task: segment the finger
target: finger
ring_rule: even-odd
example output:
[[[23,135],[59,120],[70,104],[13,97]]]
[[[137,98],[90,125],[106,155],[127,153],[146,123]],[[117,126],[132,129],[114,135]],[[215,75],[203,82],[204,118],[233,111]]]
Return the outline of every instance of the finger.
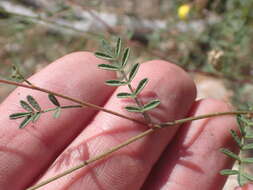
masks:
[[[17,129],[21,120],[10,120],[8,116],[13,113],[25,111],[20,108],[19,100],[26,99],[26,95],[32,95],[41,104],[43,109],[51,108],[55,106],[47,99],[47,94],[22,88],[18,88],[6,99],[0,107],[0,112],[5,113],[0,116],[1,129],[0,127],[0,161],[1,165],[0,174],[0,188],[5,190],[22,189],[36,177],[41,171],[44,168],[51,163],[54,159],[91,120],[96,112],[87,108],[68,110],[64,110],[60,118],[56,119],[52,118],[51,113],[46,113],[42,115],[39,121],[32,126],[28,126],[24,129]],[[96,58],[91,53],[83,52],[79,52],[68,55],[56,61],[34,76],[29,80],[34,84],[43,88],[50,89],[56,92],[101,105],[105,103],[113,91],[113,88],[108,88],[103,85],[104,81],[114,76],[108,72],[103,72],[97,69],[97,64],[104,62]],[[74,104],[69,101],[59,99],[61,105],[69,105]],[[93,95],[99,93],[99,97]]]
[[[158,190],[162,189],[169,190],[183,190],[187,189],[202,190],[217,190],[222,189],[226,179],[226,177],[220,175],[219,171],[223,169],[227,169],[232,167],[233,161],[218,150],[222,147],[228,148],[232,151],[236,152],[236,146],[229,132],[231,129],[236,129],[236,123],[233,116],[219,116],[217,117],[197,120],[183,126],[178,132],[174,142],[168,146],[160,159],[152,170],[148,179],[142,189]],[[216,112],[228,111],[231,109],[224,103],[217,100],[208,99],[206,100],[202,100],[196,103],[192,111],[192,115],[194,116]]]
[[[139,189],[152,166],[157,159],[164,148],[174,135],[176,131],[176,127],[169,129],[164,129],[133,143],[109,156],[105,159],[94,163],[45,186],[40,189],[78,189],[83,188],[96,190],[97,189],[118,189],[122,190],[127,189]],[[154,122],[162,122],[177,119],[183,117],[188,111],[195,98],[195,88],[194,84],[188,75],[181,69],[176,66],[163,61],[152,61],[141,65],[140,71],[137,75],[133,86],[135,87],[139,81],[145,77],[149,77],[150,81],[142,93],[141,100],[145,103],[151,99],[156,98],[161,100],[159,107],[148,113]],[[111,115],[100,112],[94,120],[73,142],[56,161],[41,180],[47,179],[70,168],[79,164],[86,159],[91,158],[128,139],[144,131],[147,127],[120,118],[112,117]],[[134,114],[124,111],[124,106],[135,103],[133,101],[119,100],[116,96],[117,93],[130,91],[125,87],[119,87],[113,95],[106,105],[106,109],[114,110],[139,119],[143,117],[139,114]]]

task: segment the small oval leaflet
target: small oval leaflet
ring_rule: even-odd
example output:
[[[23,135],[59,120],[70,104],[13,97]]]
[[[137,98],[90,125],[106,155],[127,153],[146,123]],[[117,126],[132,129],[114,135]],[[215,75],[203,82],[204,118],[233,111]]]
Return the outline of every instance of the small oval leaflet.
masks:
[[[60,104],[56,97],[52,94],[49,94],[48,97],[51,102],[55,105],[59,107],[60,107]]]
[[[128,81],[131,82],[136,75],[140,65],[139,63],[135,64],[131,69],[130,74],[129,72],[129,77]]]
[[[121,64],[123,68],[127,63],[130,53],[130,48],[126,48],[123,55],[122,59],[122,63]]]
[[[34,108],[38,111],[41,111],[41,108],[37,101],[30,95],[28,95],[27,98],[27,100],[33,107]]]
[[[33,108],[26,102],[22,100],[21,99],[20,104],[22,107],[23,108],[28,111],[30,112],[34,112]]]
[[[107,60],[113,60],[113,57],[104,53],[98,52],[96,52],[95,55],[96,57]]]
[[[116,71],[120,69],[116,66],[108,64],[99,64],[98,67],[105,70],[109,70]]]
[[[114,80],[107,80],[105,83],[110,86],[120,86],[125,85],[128,83],[124,81]]]

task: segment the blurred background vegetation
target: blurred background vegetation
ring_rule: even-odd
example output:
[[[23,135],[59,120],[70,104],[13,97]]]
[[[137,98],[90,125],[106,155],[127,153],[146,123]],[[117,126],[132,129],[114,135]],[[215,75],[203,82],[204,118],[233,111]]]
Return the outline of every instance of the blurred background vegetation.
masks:
[[[221,95],[222,99],[232,102],[236,107],[241,108],[253,103],[253,28],[253,0],[194,0],[190,1],[176,0],[172,1],[164,0],[147,0],[143,1],[135,0],[122,1],[116,0],[57,0],[53,1],[47,0],[0,0],[0,77],[9,78],[12,64],[17,64],[25,76],[28,77],[59,57],[75,51],[96,51],[99,47],[100,39],[105,38],[112,41],[118,36],[122,37],[125,43],[132,48],[132,62],[140,62],[153,59],[163,59],[179,65],[191,74],[200,88],[203,81],[218,81],[225,90],[225,95]],[[0,102],[13,88],[0,84]],[[214,97],[219,97],[220,89],[209,85],[212,83],[205,83],[206,87]]]
[[[59,0],[55,1],[43,0],[0,0],[0,7],[0,75],[5,78],[10,72],[11,64],[18,64],[25,76],[31,75],[56,59],[70,52],[86,50],[93,51],[99,47],[99,39],[104,38],[111,40],[120,35],[133,50],[132,61],[141,61],[153,59],[165,59],[181,66],[190,73],[200,74],[217,79],[221,79],[226,88],[233,91],[229,97],[237,107],[243,107],[247,103],[253,103],[252,89],[253,77],[253,56],[252,52],[253,48],[253,4],[252,0],[195,0],[189,1],[177,0],[173,1],[159,0],[146,0],[145,2],[136,0],[123,1],[113,0]],[[0,94],[3,99],[10,89],[1,87]]]

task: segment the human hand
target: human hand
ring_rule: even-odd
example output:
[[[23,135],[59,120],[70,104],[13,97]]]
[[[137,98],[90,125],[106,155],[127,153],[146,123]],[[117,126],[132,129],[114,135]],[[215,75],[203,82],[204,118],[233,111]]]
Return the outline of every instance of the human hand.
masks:
[[[236,127],[234,116],[220,116],[218,117],[199,120],[180,126],[162,129],[131,144],[110,155],[104,159],[91,164],[38,189],[55,190],[61,189],[76,190],[84,189],[91,190],[129,190],[158,190],[162,189],[169,190],[221,190],[227,178],[219,174],[220,169],[232,167],[232,160],[218,151],[222,146],[235,150],[235,145],[228,132]],[[0,119],[1,123],[0,134],[0,190],[20,190],[54,176],[91,158],[128,139],[144,131],[147,127],[107,113],[86,108],[63,111],[61,117],[57,119],[45,114],[32,126],[28,126],[22,130],[18,128],[18,120],[8,120],[11,113],[22,111],[17,102],[29,95],[34,96],[45,108],[52,107],[45,94],[31,89],[18,88],[0,105]],[[130,102],[117,99],[115,95],[125,87],[113,88],[103,85],[104,81],[115,77],[112,72],[102,71],[97,68],[103,61],[86,52],[80,52],[68,55],[60,59],[29,79],[33,83],[40,87],[96,104],[134,118],[143,119],[139,114],[131,114],[122,109],[125,104]],[[209,99],[195,101],[196,92],[194,83],[184,71],[176,66],[164,61],[151,61],[142,65],[140,71],[135,80],[135,84],[144,77],[148,77],[150,81],[142,95],[143,101],[156,97],[162,101],[160,106],[149,113],[155,122],[171,121],[185,117],[229,110],[228,106],[221,101]],[[71,102],[59,98],[62,105],[67,105]]]

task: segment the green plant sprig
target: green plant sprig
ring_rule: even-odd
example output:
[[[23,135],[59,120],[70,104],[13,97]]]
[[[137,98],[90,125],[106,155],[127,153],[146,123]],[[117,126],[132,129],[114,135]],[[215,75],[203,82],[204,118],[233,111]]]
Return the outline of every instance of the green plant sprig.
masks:
[[[246,150],[253,150],[253,143],[248,143],[248,140],[253,139],[253,133],[252,129],[253,127],[253,123],[252,118],[239,114],[238,116],[237,114],[237,121],[239,129],[239,135],[236,131],[232,130],[230,132],[234,140],[238,146],[240,150],[240,154],[237,155],[237,154],[225,148],[220,149],[220,151],[229,157],[237,161],[239,166],[238,170],[226,169],[220,171],[221,176],[222,175],[237,175],[237,180],[240,186],[244,185],[250,181],[252,182],[253,180],[253,176],[248,173],[244,170],[244,166],[248,164],[253,164],[253,158],[246,158],[241,154]]]
[[[108,42],[102,39],[102,46],[103,52],[95,52],[96,56],[101,59],[110,61],[111,64],[102,64],[98,65],[99,68],[116,72],[117,72],[123,77],[119,77],[116,79],[106,81],[105,84],[111,86],[123,86],[127,85],[130,91],[131,92],[121,92],[117,94],[117,98],[130,98],[134,100],[137,106],[129,105],[124,108],[130,112],[142,113],[147,123],[151,123],[151,119],[147,112],[148,111],[155,108],[160,104],[160,100],[156,99],[152,100],[146,104],[142,104],[144,103],[138,98],[138,96],[146,86],[148,82],[147,78],[142,79],[138,84],[135,91],[131,83],[138,72],[140,65],[138,62],[131,67],[130,72],[126,72],[126,66],[127,66],[130,54],[130,48],[125,48],[122,54],[122,41],[118,37],[116,45],[113,49]]]
[[[29,94],[26,98],[27,101],[21,100],[20,103],[21,107],[27,112],[22,112],[14,113],[9,116],[11,120],[19,119],[24,118],[24,119],[19,126],[21,129],[25,127],[30,123],[35,123],[40,117],[43,113],[49,112],[53,112],[53,116],[54,118],[58,118],[59,117],[62,110],[65,109],[76,108],[80,108],[83,106],[79,105],[75,105],[61,106],[59,102],[56,97],[52,94],[49,94],[48,97],[51,102],[56,106],[55,108],[51,108],[44,110],[43,111],[41,107],[39,104],[35,99],[35,98],[30,95]]]
[[[248,110],[243,111],[221,112],[219,112],[211,114],[200,115],[195,117],[190,117],[173,121],[163,123],[159,124],[153,124],[154,127],[147,130],[141,133],[114,147],[95,157],[85,161],[81,164],[71,168],[53,177],[46,180],[27,189],[28,190],[34,190],[60,178],[71,173],[88,165],[91,163],[104,158],[116,151],[148,135],[161,128],[172,127],[176,125],[177,124],[181,124],[189,122],[195,120],[221,116],[226,115],[252,115],[253,111],[249,110]],[[78,103],[81,105],[89,107],[94,109],[98,109],[99,111],[99,106],[93,106],[93,104],[79,100],[77,100],[71,97],[67,96],[32,85],[34,86],[32,86],[20,83],[0,79],[0,83],[22,87],[31,89],[43,92],[49,94],[54,94],[54,95],[73,102]],[[122,115],[116,112],[112,111],[113,113],[110,114],[112,114],[116,113],[115,115],[129,120],[140,124],[145,125],[142,121],[136,120],[127,116]],[[109,109],[105,112],[109,113],[111,112]],[[102,110],[101,108],[101,111],[105,111],[104,109]],[[92,160],[92,162],[90,161],[88,160]]]
[[[147,125],[151,126],[151,128],[135,136],[116,146],[111,148],[103,153],[96,156],[85,161],[79,165],[69,169],[64,172],[42,182],[34,186],[27,189],[28,190],[33,190],[45,185],[49,183],[73,172],[98,160],[102,159],[106,157],[112,153],[150,134],[157,130],[162,128],[174,126],[178,124],[181,124],[195,120],[226,115],[246,115],[253,116],[253,111],[251,110],[241,111],[223,112],[214,113],[181,119],[173,121],[162,123],[149,123],[146,119],[146,123],[127,116],[121,114],[87,102],[75,99],[71,97],[67,96],[32,85],[28,84],[23,84],[11,81],[1,80],[0,78],[0,83],[3,83],[32,89],[47,93],[47,94],[51,95],[51,98],[57,96],[74,102],[80,104],[80,106],[85,106],[99,110],[133,121],[143,125]],[[116,48],[111,48],[108,43],[103,43],[106,53],[96,53],[96,56],[101,56],[105,59],[111,61],[111,64],[107,64],[101,65],[98,67],[108,70],[118,71],[122,74],[125,74],[122,79],[110,80],[110,82],[106,81],[106,84],[113,86],[131,85],[131,82],[136,74],[139,67],[136,63],[133,67],[132,65],[130,72],[125,72],[124,68],[120,68],[127,62],[129,55],[130,49],[125,49],[122,57],[120,57],[121,62],[119,62],[119,58],[121,46],[121,41],[119,38],[117,42]],[[28,112],[21,113],[26,117],[33,112],[28,108],[27,104],[35,110],[35,113],[40,112],[41,108],[34,104],[35,99],[27,98],[28,103],[24,101],[20,102],[22,107]],[[137,103],[136,110],[126,109],[131,112],[143,113],[154,108],[159,105],[160,101],[158,99],[156,104],[155,100],[153,104],[151,104],[141,105]],[[122,92],[117,95],[118,98],[138,98],[137,96],[139,92],[137,90],[133,90],[132,86],[128,86],[130,92]],[[230,151],[226,149],[222,149],[222,153],[223,152],[233,158],[240,161],[242,163],[252,163],[253,158],[245,158],[242,162],[242,158]],[[245,144],[239,135],[236,135],[235,131],[231,131],[232,135],[238,144],[245,149],[253,147],[253,145],[249,144]],[[250,180],[251,176],[244,172],[241,166],[238,171],[231,170],[230,172],[227,170],[221,174],[244,174],[242,175],[238,175]],[[143,78],[139,83],[136,88],[140,91],[146,86],[142,84],[144,80]],[[44,111],[56,111],[58,106],[54,103],[56,106],[56,108],[51,108]],[[251,122],[242,120],[248,125],[253,123]],[[244,138],[248,137],[252,134],[245,134]],[[143,108],[148,105],[148,109]],[[240,185],[245,183],[239,182]],[[121,73],[123,69],[124,73]],[[238,126],[242,128],[241,125]],[[246,127],[242,129],[246,129]],[[116,81],[118,82],[111,82]]]

